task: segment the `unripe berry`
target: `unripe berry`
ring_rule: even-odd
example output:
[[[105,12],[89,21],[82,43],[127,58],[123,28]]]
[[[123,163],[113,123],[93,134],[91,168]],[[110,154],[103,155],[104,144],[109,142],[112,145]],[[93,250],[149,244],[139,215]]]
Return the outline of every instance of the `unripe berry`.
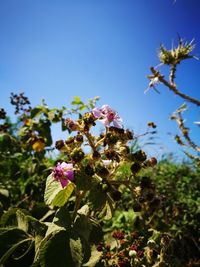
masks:
[[[136,162],[131,165],[131,170],[133,174],[135,174],[140,171],[141,167],[141,164],[140,164]]]
[[[134,250],[130,250],[129,252],[129,256],[134,258],[135,257],[137,256],[137,252]]]
[[[152,249],[156,247],[156,242],[154,240],[150,239],[149,241],[148,239],[147,246]]]

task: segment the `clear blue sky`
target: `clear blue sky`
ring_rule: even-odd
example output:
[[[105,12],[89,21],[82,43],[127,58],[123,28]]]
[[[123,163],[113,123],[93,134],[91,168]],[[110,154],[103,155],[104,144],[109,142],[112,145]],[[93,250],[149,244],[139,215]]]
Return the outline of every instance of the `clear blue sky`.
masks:
[[[159,138],[158,142],[162,144],[162,150],[158,146],[150,149],[150,153],[157,156],[162,152],[177,152],[179,148],[168,133],[177,133],[175,122],[168,120],[169,116],[183,101],[164,88],[160,87],[161,95],[151,91],[147,94],[143,94],[149,82],[145,77],[149,72],[149,66],[158,64],[157,51],[161,42],[170,48],[173,39],[177,39],[177,33],[189,41],[194,37],[197,45],[195,51],[200,57],[200,0],[134,0],[20,0],[0,0],[0,106],[6,108],[11,116],[12,110],[8,102],[10,92],[20,92],[24,91],[34,105],[39,103],[43,97],[50,107],[60,107],[64,105],[68,106],[74,95],[79,95],[84,101],[97,95],[101,97],[100,104],[108,104],[118,111],[124,121],[125,126],[129,127],[140,133],[145,131],[147,122],[154,120],[158,126]],[[177,76],[179,88],[196,98],[200,98],[200,61],[184,61],[180,66]],[[200,112],[191,106],[191,112],[188,118],[192,121],[200,120]],[[199,140],[199,127],[192,127],[192,133],[195,139]],[[54,131],[55,140],[61,136],[57,127]]]

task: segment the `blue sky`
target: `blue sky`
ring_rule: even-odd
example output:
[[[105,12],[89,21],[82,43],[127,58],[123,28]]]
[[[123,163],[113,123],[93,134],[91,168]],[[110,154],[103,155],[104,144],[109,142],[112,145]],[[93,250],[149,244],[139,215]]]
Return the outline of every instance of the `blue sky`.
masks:
[[[34,105],[40,103],[43,97],[50,107],[60,107],[64,105],[68,106],[74,95],[79,95],[84,101],[97,95],[101,97],[99,105],[108,104],[118,111],[124,121],[124,125],[132,129],[139,134],[145,131],[147,122],[154,121],[158,126],[158,142],[162,144],[147,149],[150,154],[158,156],[162,153],[174,152],[180,156],[180,149],[173,140],[172,135],[178,132],[175,123],[169,120],[170,114],[185,101],[175,96],[166,88],[160,87],[161,95],[151,91],[144,95],[144,91],[148,85],[146,77],[149,73],[149,67],[158,64],[157,53],[160,43],[164,43],[169,49],[173,40],[177,41],[177,33],[188,41],[195,38],[196,46],[195,53],[200,56],[200,0],[179,0],[175,2],[171,0],[56,0],[0,0],[0,106],[8,110],[10,116],[13,110],[10,106],[9,101],[10,92],[20,92],[24,91]],[[200,81],[200,61],[189,60],[182,63],[179,67],[177,75],[177,82],[180,89],[196,98],[200,99],[199,85]],[[190,105],[190,111],[187,116],[188,122],[200,120],[200,113],[198,109]],[[195,140],[199,140],[199,128],[190,123],[192,134]],[[54,138],[59,140],[62,135],[59,129],[54,127]]]

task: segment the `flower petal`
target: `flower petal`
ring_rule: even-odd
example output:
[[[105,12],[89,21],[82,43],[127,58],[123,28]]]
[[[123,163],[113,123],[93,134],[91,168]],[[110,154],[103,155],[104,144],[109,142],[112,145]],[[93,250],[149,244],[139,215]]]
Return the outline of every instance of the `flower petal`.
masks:
[[[67,179],[65,179],[61,178],[60,181],[61,184],[63,188],[66,187],[69,182]]]
[[[102,113],[100,109],[96,108],[95,107],[92,111],[93,114],[95,118],[99,118],[102,117]]]
[[[65,162],[63,162],[60,164],[61,168],[68,168],[68,164]]]
[[[110,123],[108,119],[106,118],[98,120],[105,125],[104,126],[108,127]]]
[[[67,177],[69,180],[73,180],[74,178],[74,171],[72,170],[67,170],[66,173],[67,173]]]

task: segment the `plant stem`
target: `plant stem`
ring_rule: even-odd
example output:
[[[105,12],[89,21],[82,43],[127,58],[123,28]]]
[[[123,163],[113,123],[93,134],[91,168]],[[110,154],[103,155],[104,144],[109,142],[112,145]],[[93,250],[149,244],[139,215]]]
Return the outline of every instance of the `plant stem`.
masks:
[[[157,71],[152,67],[150,69],[153,74],[157,77],[158,77],[159,81],[162,83],[172,91],[173,91],[174,94],[178,95],[184,99],[198,106],[200,106],[200,101],[197,99],[191,97],[181,92],[176,88],[175,84],[172,83],[172,84],[168,82],[168,81],[164,79],[164,76],[163,76]]]
[[[82,198],[84,197],[85,193],[84,191],[78,191],[77,198],[76,199],[75,206],[73,214],[73,217],[72,221],[74,221],[77,214],[77,212],[80,206]]]

